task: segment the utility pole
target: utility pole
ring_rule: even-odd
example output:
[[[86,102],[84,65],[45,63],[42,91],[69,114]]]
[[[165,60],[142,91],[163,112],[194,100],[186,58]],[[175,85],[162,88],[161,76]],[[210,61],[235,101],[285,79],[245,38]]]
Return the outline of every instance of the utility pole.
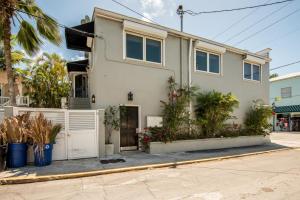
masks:
[[[183,6],[181,5],[180,4],[177,10],[177,13],[180,17],[180,29],[182,33],[183,31],[183,14],[184,16]]]
[[[182,37],[180,37],[180,88],[184,87],[183,86],[183,58],[182,60],[183,54],[182,45],[183,41]],[[181,32],[183,32],[183,13],[184,15],[183,7],[184,6],[180,5],[179,6],[176,13],[180,16],[181,24],[180,22],[181,26]]]

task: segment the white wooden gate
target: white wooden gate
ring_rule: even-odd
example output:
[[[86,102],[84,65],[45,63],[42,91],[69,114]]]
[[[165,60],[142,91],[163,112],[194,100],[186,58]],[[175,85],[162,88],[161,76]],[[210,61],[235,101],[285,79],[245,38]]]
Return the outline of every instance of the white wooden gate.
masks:
[[[58,123],[62,125],[62,130],[57,136],[53,151],[53,160],[75,159],[84,158],[97,157],[99,152],[98,147],[99,147],[98,136],[98,116],[96,110],[77,110],[55,109],[33,108],[20,108],[18,107],[14,109],[14,115],[22,114],[28,112],[33,116],[41,112],[47,119],[52,121],[54,124]]]

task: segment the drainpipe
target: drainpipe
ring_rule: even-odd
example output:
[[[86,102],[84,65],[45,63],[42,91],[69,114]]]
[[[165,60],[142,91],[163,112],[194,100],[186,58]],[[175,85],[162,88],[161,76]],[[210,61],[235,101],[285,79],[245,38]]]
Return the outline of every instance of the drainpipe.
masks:
[[[191,75],[192,71],[192,58],[191,60],[192,56],[192,47],[193,41],[190,37],[189,44],[188,59],[188,88],[190,89],[192,85]],[[190,117],[191,119],[192,107],[192,103],[190,100],[189,105],[189,109]],[[189,132],[191,132],[191,125],[189,128]]]
[[[182,60],[183,54],[182,45],[183,41],[182,37],[180,37],[180,88],[184,87],[183,86],[183,58]]]

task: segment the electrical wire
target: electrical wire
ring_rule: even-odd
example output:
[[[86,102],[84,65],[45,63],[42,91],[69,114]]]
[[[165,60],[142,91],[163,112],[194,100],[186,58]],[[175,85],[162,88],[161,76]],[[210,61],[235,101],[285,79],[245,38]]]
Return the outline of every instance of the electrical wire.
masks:
[[[112,1],[129,10],[142,17],[148,20],[153,23],[157,24],[159,23],[157,23],[151,19],[138,12],[133,9],[132,9],[129,7],[115,0],[110,0]]]
[[[263,4],[252,6],[243,7],[239,8],[227,9],[218,10],[206,11],[195,12],[191,10],[188,10],[184,11],[184,12],[193,16],[199,15],[202,14],[207,14],[218,13],[225,12],[238,11],[247,9],[251,9],[260,7],[264,7],[274,5],[283,3],[293,1],[295,0],[285,0],[283,1],[273,2],[271,3]]]
[[[227,31],[231,29],[235,26],[237,25],[248,17],[255,13],[256,13],[256,11],[260,8],[256,8],[258,9],[255,9],[250,12],[246,15],[237,21],[232,24],[223,31],[215,35],[212,39],[215,39],[227,32]],[[271,0],[269,0],[264,3],[267,3]]]
[[[300,8],[279,19],[265,27],[257,31],[243,39],[238,42],[234,44],[234,46],[238,45],[247,40],[264,31],[270,28],[280,22],[296,13],[300,11]]]
[[[276,67],[273,68],[268,71],[271,71],[285,67],[299,63],[300,63],[300,60],[287,64]]]
[[[267,19],[271,16],[278,12],[284,8],[289,5],[290,2],[280,7],[267,15],[256,21],[250,25],[246,27],[246,28],[234,35],[230,37],[226,40],[225,39],[224,43],[228,42],[245,32],[251,28],[262,22]]]
[[[102,36],[98,36],[97,34],[93,33],[91,33],[77,29],[70,27],[67,26],[62,24],[55,21],[53,22],[55,23],[60,27],[65,29],[69,29],[73,31],[77,32],[86,36],[93,37],[101,38],[102,40]],[[49,20],[45,18],[44,17],[35,15],[31,13],[29,13],[25,11],[21,10],[17,8],[12,8],[15,10],[20,13],[26,14],[33,17],[45,20]]]

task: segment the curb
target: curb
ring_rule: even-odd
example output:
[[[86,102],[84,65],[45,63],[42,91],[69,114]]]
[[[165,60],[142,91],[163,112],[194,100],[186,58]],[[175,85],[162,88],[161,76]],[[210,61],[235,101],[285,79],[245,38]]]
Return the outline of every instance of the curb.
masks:
[[[145,170],[159,168],[163,168],[170,167],[174,168],[177,166],[198,163],[213,161],[219,161],[227,159],[243,157],[263,154],[277,152],[281,151],[297,149],[297,148],[288,147],[286,148],[276,149],[272,150],[262,151],[257,152],[226,156],[210,158],[201,159],[184,161],[173,162],[169,163],[155,164],[146,165],[130,167],[126,167],[113,169],[99,170],[98,171],[80,172],[63,174],[53,175],[49,175],[34,177],[26,177],[22,176],[18,177],[12,177],[4,178],[0,179],[0,185],[23,184],[28,183],[41,182],[57,180],[70,179],[80,178],[94,176],[126,172],[132,171]]]

